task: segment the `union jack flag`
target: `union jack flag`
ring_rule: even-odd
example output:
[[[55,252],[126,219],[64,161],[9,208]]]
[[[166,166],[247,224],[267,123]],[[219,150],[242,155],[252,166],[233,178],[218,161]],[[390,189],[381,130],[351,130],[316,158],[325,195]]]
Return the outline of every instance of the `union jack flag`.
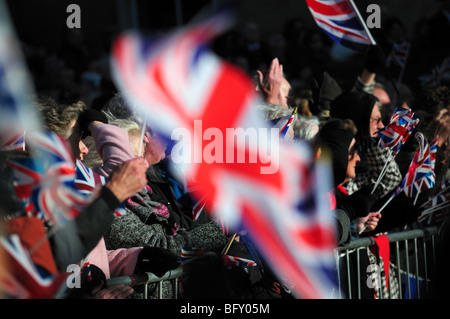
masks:
[[[253,266],[257,266],[256,262],[252,260],[244,258],[227,255],[222,255],[222,258],[228,266],[239,266],[244,267]]]
[[[19,150],[24,151],[25,149],[25,131],[21,132],[22,133],[17,133],[10,131],[8,132],[3,132],[2,136],[0,136],[1,138],[0,150],[5,151],[12,151]]]
[[[7,237],[0,237],[0,251],[5,260],[5,267],[0,267],[0,289],[3,295],[11,298],[24,299],[51,299],[60,298],[64,296],[66,285],[66,280],[70,273],[63,273],[52,276],[43,276],[31,259],[29,254],[24,248],[21,243],[18,235],[14,234]]]
[[[96,173],[90,168],[86,167],[80,160],[76,160],[76,176],[74,182],[79,192],[89,198],[88,201],[94,200],[98,195],[101,187],[106,184],[106,178]],[[118,217],[126,215],[125,203],[121,203],[119,207],[115,210],[114,215]]]
[[[18,198],[24,200],[24,204],[29,214],[36,217],[49,220],[58,225],[62,225],[68,220],[77,216],[82,208],[87,204],[85,197],[77,189],[74,182],[75,176],[75,167],[71,153],[65,140],[56,134],[51,132],[45,133],[36,133],[28,137],[29,142],[36,154],[32,158],[20,159],[12,159],[7,162],[14,169],[14,185],[16,192]]]
[[[15,134],[18,138],[25,129],[29,132],[40,129],[42,127],[40,119],[36,114],[31,105],[30,101],[34,91],[22,54],[20,47],[8,15],[8,10],[4,4],[0,1],[0,115],[0,127],[1,147],[6,143],[8,138],[12,138]]]
[[[435,178],[434,170],[437,147],[437,138],[430,145],[424,136],[422,132],[417,132],[415,136],[419,143],[419,147],[412,161],[403,181],[396,193],[404,191],[407,196],[411,198],[426,189],[430,189],[434,186]]]
[[[280,130],[279,133],[280,138],[285,138],[285,136],[291,125],[294,119],[297,112],[297,108],[295,108],[292,114],[293,115],[287,115],[273,121],[276,121],[275,125],[272,127],[277,128]]]
[[[396,156],[418,123],[420,119],[411,110],[402,107],[398,107],[394,112],[388,124],[382,129],[377,132],[380,138],[378,146],[381,148],[387,147],[391,149],[393,155]]]
[[[233,225],[242,223],[262,253],[282,278],[287,278],[295,284],[294,293],[305,298],[331,298],[333,290],[337,289],[335,262],[333,252],[335,245],[335,225],[329,213],[329,208],[322,207],[323,202],[316,201],[317,206],[306,205],[315,191],[328,192],[317,188],[320,182],[331,181],[331,174],[316,179],[311,176],[314,171],[309,165],[311,151],[307,145],[282,142],[276,135],[277,142],[263,134],[257,135],[260,148],[245,142],[245,131],[251,128],[265,128],[264,122],[254,103],[258,101],[251,79],[244,73],[230,64],[222,61],[206,49],[205,44],[224,29],[222,19],[215,17],[203,23],[188,27],[170,35],[161,42],[151,43],[136,35],[130,34],[119,37],[113,45],[112,69],[116,83],[131,103],[148,114],[149,121],[154,128],[169,136],[174,129],[181,128],[193,138],[187,146],[188,154],[194,155],[196,146],[202,145],[204,133],[219,132],[225,133],[229,128],[241,128],[235,139],[224,139],[216,141],[223,151],[222,158],[206,162],[201,155],[207,151],[206,146],[198,159],[190,157],[184,169],[187,182],[196,181],[201,195],[205,196],[209,211]],[[254,158],[255,162],[240,162],[234,158],[243,153],[245,159]],[[272,150],[271,154],[257,151],[262,149]],[[305,207],[309,210],[299,210]]]
[[[367,49],[371,44],[376,45],[369,32],[365,27],[359,16],[359,13],[349,0],[305,0],[317,25],[334,41],[346,47],[360,51]]]
[[[406,65],[407,60],[409,53],[411,45],[410,41],[404,41],[397,43],[393,44],[391,52],[387,58],[386,62],[386,66],[388,67],[393,63],[403,69]]]
[[[431,69],[431,73],[419,76],[419,80],[421,83],[422,87],[437,87],[445,83],[449,84],[450,80],[450,57],[447,57],[442,61],[441,65],[437,65]]]
[[[437,195],[433,196],[430,197],[424,206],[425,207],[431,207],[444,203],[450,203],[450,178],[443,180],[440,184],[438,189],[439,191]]]

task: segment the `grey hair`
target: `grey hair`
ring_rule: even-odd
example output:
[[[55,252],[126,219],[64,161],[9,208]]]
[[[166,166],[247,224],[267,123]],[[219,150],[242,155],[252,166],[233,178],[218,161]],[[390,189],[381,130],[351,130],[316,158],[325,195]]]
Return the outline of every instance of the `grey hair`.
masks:
[[[109,120],[120,119],[125,119],[132,120],[139,124],[142,123],[142,115],[130,107],[129,103],[122,94],[118,93],[113,97],[109,100],[107,104],[103,107],[102,111],[105,113]]]
[[[263,103],[259,105],[257,105],[257,107],[261,112],[263,116],[263,119],[267,121],[276,119],[282,117],[287,116],[292,114],[292,110],[274,104],[268,103]]]
[[[128,132],[134,129],[141,130],[141,126],[137,119],[132,117],[126,118],[119,117],[115,114],[112,113],[111,110],[103,110],[103,112],[108,119],[108,123],[119,127],[123,129]]]
[[[294,137],[307,142],[312,143],[318,131],[320,123],[318,119],[314,117],[306,118],[299,117],[296,121],[295,120],[293,125],[294,133]]]

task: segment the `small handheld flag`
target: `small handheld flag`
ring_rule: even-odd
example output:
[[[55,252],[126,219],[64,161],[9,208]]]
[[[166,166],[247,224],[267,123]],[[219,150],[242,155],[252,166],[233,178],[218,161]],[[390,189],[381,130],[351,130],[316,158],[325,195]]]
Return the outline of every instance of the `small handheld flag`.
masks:
[[[309,9],[318,26],[334,41],[344,46],[358,51],[362,51],[366,49],[371,45],[376,45],[376,43],[352,0],[306,0]]]

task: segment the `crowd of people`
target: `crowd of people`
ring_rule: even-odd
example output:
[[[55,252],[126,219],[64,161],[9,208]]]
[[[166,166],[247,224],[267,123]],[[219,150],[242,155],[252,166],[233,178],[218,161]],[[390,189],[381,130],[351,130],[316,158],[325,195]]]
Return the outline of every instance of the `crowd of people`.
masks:
[[[46,129],[57,134],[68,142],[75,162],[90,169],[107,179],[95,200],[82,210],[80,214],[62,227],[26,214],[25,208],[15,194],[12,168],[5,164],[10,159],[32,156],[27,152],[1,152],[1,211],[5,233],[18,234],[27,249],[35,248],[36,243],[43,238],[48,238],[36,248],[31,257],[43,277],[66,272],[69,264],[83,264],[81,289],[69,289],[63,298],[123,299],[143,297],[142,287],[107,286],[108,279],[148,272],[160,276],[181,266],[183,247],[194,247],[203,252],[183,266],[183,275],[180,279],[182,298],[294,298],[287,284],[278,278],[242,233],[237,239],[205,210],[197,220],[192,218],[196,198],[186,190],[184,181],[167,169],[170,161],[165,144],[151,128],[146,129],[141,146],[142,118],[133,112],[112,81],[106,56],[91,58],[78,30],[73,30],[62,51],[52,54],[23,43],[23,49],[39,96],[34,105]],[[261,97],[261,105],[257,106],[265,120],[275,120],[297,111],[288,138],[310,144],[315,159],[326,155],[332,159],[333,189],[329,189],[330,213],[336,220],[336,245],[344,245],[360,237],[422,226],[416,221],[421,212],[421,205],[438,192],[438,185],[449,177],[450,87],[445,84],[413,91],[405,84],[397,83],[402,89],[398,95],[385,73],[386,58],[395,43],[407,39],[404,28],[398,19],[392,18],[382,34],[377,36],[381,43],[355,55],[351,64],[334,61],[330,56],[333,43],[318,29],[307,29],[302,19],[293,19],[286,24],[283,33],[262,42],[257,24],[249,23],[239,32],[234,30],[218,38],[212,46],[219,55],[240,67],[254,79],[255,89]],[[421,118],[416,130],[424,133],[428,141],[438,138],[435,166],[435,187],[421,193],[417,200],[400,193],[380,214],[379,209],[394,192],[402,181],[418,146],[414,136],[408,139],[399,156],[392,160],[389,148],[379,148],[377,131],[384,128],[397,105],[412,110]],[[258,267],[227,267],[219,256],[230,243],[230,255],[257,261]],[[411,45],[418,57],[434,43],[416,38]],[[175,289],[180,289],[170,281],[164,281],[162,294],[163,298],[173,298]],[[113,213],[121,203],[125,203],[126,214],[116,218]],[[151,285],[150,298],[158,298],[157,285]],[[372,264],[374,256],[369,252],[361,258]],[[374,298],[374,292],[367,288],[364,298]],[[373,192],[374,185],[384,168],[385,173]],[[440,50],[447,50],[450,43],[440,43]],[[417,22],[431,27],[435,20]],[[395,23],[400,25],[403,34],[396,33]],[[447,239],[448,233],[443,228],[442,236]],[[4,290],[3,297],[12,297]]]

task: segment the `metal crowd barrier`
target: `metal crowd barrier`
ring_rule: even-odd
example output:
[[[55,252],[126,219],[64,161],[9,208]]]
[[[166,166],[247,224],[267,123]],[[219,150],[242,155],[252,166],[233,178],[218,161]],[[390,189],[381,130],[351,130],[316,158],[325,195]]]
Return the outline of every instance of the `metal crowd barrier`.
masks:
[[[423,291],[426,298],[430,293],[430,284],[436,277],[436,251],[437,227],[427,227],[429,228],[409,230],[386,234],[389,240],[390,252],[391,269],[395,269],[395,273],[398,284],[400,299],[421,299]],[[339,294],[339,298],[352,299],[361,299],[361,295],[362,285],[368,284],[360,281],[364,278],[361,267],[361,250],[366,249],[375,244],[375,240],[371,237],[364,237],[352,241],[348,244],[335,249],[336,264],[338,272]],[[383,298],[383,293],[381,287],[376,287],[379,298]],[[388,287],[392,287],[391,277],[389,276]],[[356,266],[356,271],[351,269],[351,265]],[[344,297],[343,291],[347,292]]]
[[[174,299],[178,299],[178,279],[182,274],[182,267],[180,267],[166,272],[163,276],[159,277],[154,274],[149,272],[140,274],[136,274],[129,276],[124,276],[113,278],[107,280],[107,287],[112,286],[120,284],[133,287],[138,286],[144,286],[144,299],[148,299],[148,285],[154,283],[159,283],[159,298],[163,300],[162,290],[163,292],[162,285],[163,281],[174,280]]]
[[[423,289],[426,298],[430,292],[429,284],[436,278],[436,243],[437,227],[427,227],[429,228],[409,230],[387,234],[390,246],[390,266],[396,270],[396,280],[398,284],[400,299],[413,298],[421,299]],[[362,285],[367,283],[361,282],[362,274],[360,253],[362,249],[367,249],[376,243],[372,237],[365,237],[351,241],[349,244],[335,248],[335,253],[338,277],[339,291],[338,299],[361,299]],[[144,298],[148,299],[147,290],[149,284],[159,283],[159,298],[162,299],[162,282],[168,280],[174,280],[174,299],[178,299],[178,279],[182,274],[182,267],[166,272],[161,278],[150,272],[114,278],[107,280],[107,286],[122,284],[129,286],[144,286]],[[352,254],[356,265],[356,271],[350,267],[350,261]],[[378,297],[383,299],[383,292],[380,284],[377,293]],[[389,276],[388,286],[392,287],[391,276]],[[356,293],[353,292],[352,284],[356,284]],[[344,297],[343,289],[347,287],[347,293]],[[345,263],[344,268],[341,263],[344,259]]]

